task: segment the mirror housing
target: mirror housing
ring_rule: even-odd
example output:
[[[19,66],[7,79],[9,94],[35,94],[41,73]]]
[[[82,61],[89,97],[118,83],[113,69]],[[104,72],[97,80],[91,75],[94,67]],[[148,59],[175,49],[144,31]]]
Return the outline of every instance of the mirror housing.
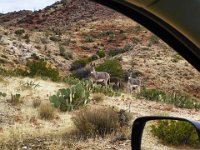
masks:
[[[191,123],[195,128],[198,134],[199,140],[200,138],[200,122],[190,120],[183,118],[174,117],[160,116],[146,116],[144,117],[140,117],[135,120],[132,127],[131,142],[131,146],[132,150],[140,150],[141,148],[141,143],[143,131],[146,124],[146,122],[156,120],[172,120],[183,121]]]

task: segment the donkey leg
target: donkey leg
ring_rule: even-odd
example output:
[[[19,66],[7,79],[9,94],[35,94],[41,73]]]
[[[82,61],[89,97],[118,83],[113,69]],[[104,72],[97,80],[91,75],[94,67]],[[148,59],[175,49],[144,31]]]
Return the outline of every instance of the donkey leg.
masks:
[[[140,93],[141,89],[140,85],[138,88],[138,93]]]

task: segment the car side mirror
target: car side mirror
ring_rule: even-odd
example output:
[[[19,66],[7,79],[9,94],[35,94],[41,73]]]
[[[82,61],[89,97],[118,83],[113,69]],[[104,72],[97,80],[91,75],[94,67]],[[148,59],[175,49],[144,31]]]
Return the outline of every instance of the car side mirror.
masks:
[[[186,147],[196,149],[200,149],[200,122],[190,120],[182,118],[173,117],[157,116],[144,116],[146,117],[141,117],[136,119],[133,124],[132,131],[131,140],[131,144],[132,150],[151,149],[156,149],[156,146],[160,146],[161,150],[165,146],[172,148],[182,146],[187,149]]]

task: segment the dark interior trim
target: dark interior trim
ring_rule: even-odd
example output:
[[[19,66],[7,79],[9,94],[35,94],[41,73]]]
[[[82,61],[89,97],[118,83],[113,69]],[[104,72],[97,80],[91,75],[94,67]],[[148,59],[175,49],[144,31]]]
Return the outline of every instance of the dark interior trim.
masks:
[[[93,1],[101,4],[111,8],[123,14],[137,22],[142,25],[155,34],[163,40],[183,57],[199,71],[200,71],[200,56],[198,56],[196,52],[200,49],[195,45],[188,39],[179,32],[162,20],[149,12],[141,8],[123,1],[107,0],[91,0]]]

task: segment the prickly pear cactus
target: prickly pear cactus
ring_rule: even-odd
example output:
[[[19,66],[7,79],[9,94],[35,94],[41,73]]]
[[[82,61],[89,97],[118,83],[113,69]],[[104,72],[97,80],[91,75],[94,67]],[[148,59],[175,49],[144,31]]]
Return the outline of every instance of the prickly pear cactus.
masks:
[[[70,88],[64,89],[62,89],[58,90],[57,94],[52,96],[50,96],[49,100],[54,106],[54,107],[58,108],[62,111],[71,111],[78,108],[80,106],[82,106],[88,103],[89,101],[89,91],[87,91],[81,83],[78,83]]]

